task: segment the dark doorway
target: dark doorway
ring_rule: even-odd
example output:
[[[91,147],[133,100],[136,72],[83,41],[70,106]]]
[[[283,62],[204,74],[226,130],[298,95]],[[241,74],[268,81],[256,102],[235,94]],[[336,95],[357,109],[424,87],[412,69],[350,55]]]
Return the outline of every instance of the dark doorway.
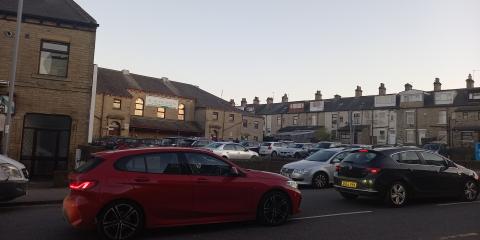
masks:
[[[35,114],[29,113],[24,116],[24,122],[22,143],[21,160],[29,163],[32,178],[51,178],[56,170],[67,170],[68,162],[69,146],[71,127],[71,119],[69,116],[57,115]]]
[[[121,132],[121,130],[120,123],[116,121],[112,121],[114,122],[111,122],[108,133],[109,136],[120,136]]]

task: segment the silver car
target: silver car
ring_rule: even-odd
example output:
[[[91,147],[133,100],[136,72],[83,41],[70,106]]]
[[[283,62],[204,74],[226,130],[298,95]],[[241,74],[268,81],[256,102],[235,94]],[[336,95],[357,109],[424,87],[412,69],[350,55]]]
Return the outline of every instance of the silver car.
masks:
[[[318,151],[303,160],[298,161],[286,164],[281,169],[280,173],[285,176],[290,178],[295,181],[300,185],[310,185],[316,188],[325,188],[333,184],[333,179],[336,166],[339,163],[354,149],[336,148],[331,148]]]
[[[218,155],[224,158],[229,159],[255,159],[259,157],[258,153],[257,153],[246,148],[239,144],[230,142],[215,142],[203,147],[208,150],[209,150]]]

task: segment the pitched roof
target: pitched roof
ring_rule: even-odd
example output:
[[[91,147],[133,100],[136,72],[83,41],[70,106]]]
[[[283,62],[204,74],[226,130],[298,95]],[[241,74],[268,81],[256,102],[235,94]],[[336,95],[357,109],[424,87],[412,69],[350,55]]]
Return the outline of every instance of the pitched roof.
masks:
[[[165,78],[157,78],[130,73],[129,74],[125,74],[121,71],[103,68],[98,68],[98,78],[97,93],[103,93],[115,96],[126,97],[131,97],[131,95],[128,91],[128,89],[136,90],[163,95],[184,98],[196,100],[196,107],[201,107],[229,111],[244,112],[234,107],[228,102],[194,85],[169,80]]]
[[[77,4],[72,0],[24,0],[23,13],[24,17],[38,18],[53,21],[57,21],[91,27],[98,27],[96,20],[92,17]],[[0,13],[16,16],[18,5],[18,0],[0,0]]]

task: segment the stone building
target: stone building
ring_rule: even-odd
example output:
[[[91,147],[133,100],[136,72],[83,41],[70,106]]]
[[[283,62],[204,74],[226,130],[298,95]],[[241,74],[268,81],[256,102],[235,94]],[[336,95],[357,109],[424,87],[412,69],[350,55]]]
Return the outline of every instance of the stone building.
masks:
[[[13,101],[15,105],[10,132],[10,143],[8,155],[24,163],[34,179],[43,178],[51,179],[55,175],[65,175],[68,168],[73,166],[73,161],[77,146],[87,143],[89,112],[91,98],[92,80],[96,32],[98,25],[95,20],[72,0],[59,0],[55,1],[41,0],[25,0],[20,37],[20,42],[15,93]],[[12,53],[16,31],[16,14],[18,1],[0,1],[0,93],[2,100],[0,119],[0,130],[4,132],[5,110],[5,103],[8,99],[8,82],[12,60]]]
[[[104,68],[98,68],[98,84],[95,108],[94,133],[95,138],[110,136],[118,136],[138,138],[160,138],[172,136],[199,137],[220,140],[254,140],[261,141],[263,137],[263,118],[247,113],[236,108],[230,103],[203,90],[197,86],[170,80],[166,78],[155,78],[132,73],[127,70],[118,71]]]

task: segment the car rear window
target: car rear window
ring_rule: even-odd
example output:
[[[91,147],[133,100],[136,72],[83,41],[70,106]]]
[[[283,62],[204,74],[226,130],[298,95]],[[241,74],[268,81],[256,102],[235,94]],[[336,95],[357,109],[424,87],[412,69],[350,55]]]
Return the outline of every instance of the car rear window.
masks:
[[[330,159],[333,155],[337,153],[336,151],[322,150],[319,151],[311,155],[308,158],[304,159],[308,161],[325,162]]]
[[[343,161],[345,162],[362,163],[368,163],[374,159],[377,155],[376,153],[372,152],[354,152],[346,157]]]
[[[97,157],[93,157],[86,162],[75,169],[74,170],[75,173],[84,173],[89,171],[93,169],[99,165],[103,160],[103,159]]]

